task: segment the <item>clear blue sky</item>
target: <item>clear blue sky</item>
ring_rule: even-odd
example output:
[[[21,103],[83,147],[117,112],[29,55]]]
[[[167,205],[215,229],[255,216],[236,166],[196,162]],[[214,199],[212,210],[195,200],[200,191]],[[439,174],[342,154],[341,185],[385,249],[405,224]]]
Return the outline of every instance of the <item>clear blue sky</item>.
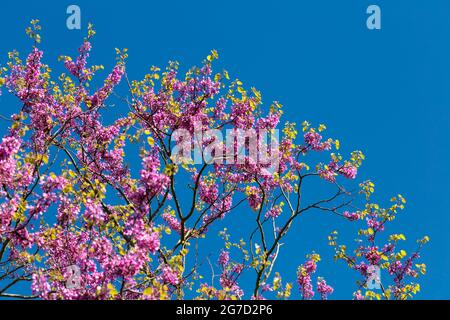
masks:
[[[285,107],[286,117],[290,120],[327,124],[330,134],[340,139],[345,152],[360,148],[367,156],[360,178],[371,178],[377,185],[377,196],[380,201],[398,193],[404,194],[408,201],[407,209],[387,232],[404,232],[411,243],[425,234],[432,238],[422,255],[430,270],[422,282],[422,291],[417,297],[427,299],[450,298],[450,274],[449,236],[450,218],[449,175],[450,55],[450,1],[399,0],[393,1],[371,0],[247,1],[146,1],[76,1],[72,2],[62,1],[3,1],[0,5],[0,56],[3,63],[8,51],[16,49],[23,53],[31,46],[23,31],[31,18],[39,18],[43,27],[43,45],[46,63],[57,65],[56,57],[61,54],[73,54],[85,35],[88,20],[93,22],[97,31],[94,44],[93,62],[111,66],[114,62],[114,47],[128,47],[129,53],[128,71],[132,79],[142,76],[151,65],[165,66],[168,60],[177,60],[184,66],[198,64],[213,47],[219,51],[221,64],[234,76],[262,91],[265,103],[278,99]],[[314,249],[324,257],[318,272],[329,279],[336,290],[333,298],[350,298],[355,288],[355,274],[342,265],[332,262],[332,250],[327,245],[326,237],[333,229],[341,229],[343,234],[351,232],[342,221],[319,213],[305,216],[296,223],[277,269],[293,280],[297,265],[304,261],[304,255]],[[382,8],[382,31],[369,31],[366,27],[366,7],[376,3]],[[69,31],[66,27],[66,9],[69,4],[78,4],[82,11],[82,31]],[[1,114],[10,114],[19,106],[10,98],[0,97]],[[229,219],[230,231],[239,219]]]

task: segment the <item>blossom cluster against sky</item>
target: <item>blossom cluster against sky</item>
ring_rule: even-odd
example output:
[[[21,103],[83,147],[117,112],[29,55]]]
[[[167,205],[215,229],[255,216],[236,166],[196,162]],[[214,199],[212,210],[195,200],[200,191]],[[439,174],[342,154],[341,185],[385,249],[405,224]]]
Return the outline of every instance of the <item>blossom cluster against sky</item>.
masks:
[[[422,256],[430,271],[422,280],[422,290],[418,298],[449,298],[450,270],[449,240],[450,204],[448,194],[449,169],[450,57],[450,4],[444,0],[436,0],[432,4],[421,1],[377,1],[382,11],[382,29],[370,31],[366,28],[365,1],[320,1],[273,2],[258,1],[196,2],[176,1],[165,3],[154,1],[103,2],[77,1],[82,13],[82,30],[68,30],[65,23],[67,6],[72,3],[45,1],[36,2],[28,1],[2,3],[0,55],[2,61],[6,61],[6,52],[15,49],[24,53],[30,50],[30,44],[23,31],[33,17],[40,19],[44,29],[42,46],[46,51],[45,61],[54,66],[60,54],[73,54],[87,32],[87,21],[94,23],[97,33],[94,43],[93,62],[104,64],[107,71],[114,63],[114,48],[128,47],[129,51],[128,72],[135,79],[146,73],[151,65],[165,66],[169,60],[178,60],[183,67],[198,64],[214,48],[220,53],[220,62],[232,75],[262,91],[264,101],[279,100],[284,106],[286,118],[300,123],[304,120],[326,124],[330,129],[330,135],[339,136],[344,151],[363,149],[367,159],[360,171],[360,179],[371,178],[377,185],[377,196],[380,202],[387,201],[392,194],[402,193],[408,200],[407,208],[391,226],[391,232],[405,232],[411,241],[426,234],[432,239]],[[327,234],[336,229],[352,238],[355,232],[338,219],[316,214],[303,217],[297,223],[277,267],[283,274],[295,277],[295,267],[303,262],[305,254],[315,250],[322,255],[321,275],[333,280],[334,298],[349,298],[355,289],[355,276],[342,265],[332,262],[333,251],[327,244]],[[4,94],[0,99],[1,113],[7,115],[18,110],[17,100]],[[229,219],[229,230],[239,226],[239,219]]]

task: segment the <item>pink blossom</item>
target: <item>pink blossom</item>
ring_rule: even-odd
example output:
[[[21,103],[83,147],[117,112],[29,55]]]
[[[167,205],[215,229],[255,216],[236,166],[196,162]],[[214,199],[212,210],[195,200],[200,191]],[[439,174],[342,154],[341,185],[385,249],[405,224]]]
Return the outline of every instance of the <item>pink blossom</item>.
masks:
[[[320,293],[322,300],[326,300],[328,296],[328,295],[332,294],[334,290],[331,286],[327,285],[326,281],[324,279],[320,278],[318,278],[317,285],[317,291]]]
[[[354,294],[353,292],[353,296],[354,300],[365,300],[365,299],[360,290],[356,291]]]
[[[83,215],[88,223],[90,223],[96,225],[103,223],[106,217],[103,209],[101,205],[91,199],[87,199],[86,202],[86,206],[85,204],[86,209]]]
[[[170,178],[164,174],[160,173],[159,170],[160,162],[158,158],[154,154],[150,154],[143,158],[143,168],[141,171],[141,181],[146,187],[151,195],[160,194],[166,189],[170,182]]]
[[[175,286],[178,285],[180,280],[179,279],[177,272],[172,269],[169,265],[165,265],[162,270],[162,278],[165,283]]]
[[[359,219],[360,218],[359,214],[355,212],[351,212],[345,211],[343,214],[343,216],[347,218],[350,221],[355,221]]]
[[[357,174],[357,168],[354,166],[348,163],[344,165],[339,171],[343,176],[349,179],[355,179]]]
[[[229,253],[228,251],[222,250],[219,256],[219,264],[223,267],[227,266],[229,262],[230,258]]]
[[[277,218],[282,212],[281,206],[277,205],[275,206],[274,206],[269,210],[268,211],[265,216],[268,217]]]
[[[304,139],[307,145],[310,146],[312,150],[317,151],[331,150],[331,145],[329,141],[322,142],[322,138],[323,138],[320,134],[314,131],[309,131],[304,135]]]

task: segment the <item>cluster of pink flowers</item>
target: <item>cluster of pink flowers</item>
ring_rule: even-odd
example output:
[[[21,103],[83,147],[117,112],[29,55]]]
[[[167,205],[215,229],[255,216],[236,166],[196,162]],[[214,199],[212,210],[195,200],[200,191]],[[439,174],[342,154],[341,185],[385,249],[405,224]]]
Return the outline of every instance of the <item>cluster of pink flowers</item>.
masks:
[[[318,170],[319,175],[325,180],[326,180],[333,183],[336,182],[336,176],[339,174],[343,176],[348,179],[355,179],[357,174],[357,167],[352,164],[348,162],[341,166],[338,162],[332,161],[329,164],[323,168]]]
[[[318,259],[316,254],[312,254],[309,258],[303,265],[299,266],[297,273],[297,282],[299,286],[301,295],[303,299],[311,299],[314,297],[315,293],[312,283],[312,275],[316,272],[317,266],[316,262]],[[325,280],[319,277],[317,280],[317,290],[321,296],[321,299],[327,299],[328,295],[333,294],[333,288],[327,284]]]
[[[251,106],[250,103],[246,102],[247,103],[238,103],[232,106],[231,111],[231,112],[233,116],[233,123],[235,127],[236,128],[246,130],[250,129],[254,124],[255,123],[255,119],[253,115],[253,111]]]
[[[325,169],[320,169],[318,172],[320,177],[325,180],[332,183],[336,182],[336,177],[337,175],[335,171],[329,168]]]
[[[1,236],[8,231],[9,231],[12,220],[15,213],[18,207],[19,203],[19,197],[15,197],[8,201],[6,201],[0,204],[0,236]]]
[[[355,221],[360,219],[360,215],[356,212],[352,212],[346,211],[342,215],[350,221]]]
[[[218,57],[214,50],[204,63],[179,76],[178,63],[172,63],[162,72],[154,66],[143,79],[127,82],[131,99],[122,98],[113,113],[124,111],[122,115],[106,126],[103,114],[109,107],[108,100],[113,93],[120,93],[118,86],[125,75],[126,50],[118,52],[118,61],[97,91],[92,81],[94,73],[102,68],[87,63],[91,50],[91,29],[76,58],[65,57],[64,64],[69,73],[52,80],[49,66],[42,63],[43,53],[35,46],[24,62],[13,52],[0,80],[21,101],[22,109],[10,118],[13,124],[0,144],[0,284],[11,279],[19,281],[31,280],[32,295],[44,299],[181,299],[188,288],[194,287],[209,298],[240,299],[245,296],[239,281],[246,270],[256,271],[255,288],[249,297],[264,299],[263,294],[290,295],[290,285],[269,284],[272,267],[293,221],[304,210],[324,209],[339,214],[351,221],[366,221],[368,229],[364,231],[370,244],[358,247],[358,259],[339,252],[339,256],[366,277],[368,267],[394,255],[395,239],[383,247],[374,245],[375,236],[389,218],[376,209],[348,212],[349,203],[338,204],[348,194],[336,179],[355,179],[364,156],[356,151],[348,161],[338,154],[330,153],[331,161],[316,163],[305,158],[315,151],[328,151],[334,146],[339,149],[339,141],[322,138],[323,125],[316,129],[305,123],[303,141],[298,142],[295,125],[285,123],[281,140],[270,144],[259,136],[278,127],[282,113],[281,106],[275,101],[268,112],[263,111],[261,94],[254,88],[248,93],[239,80],[231,81],[227,72],[212,75],[212,61]],[[250,251],[244,241],[232,243],[228,236],[223,236],[226,245],[219,255],[220,280],[218,286],[191,282],[198,279],[198,265],[191,266],[192,242],[205,243],[200,238],[210,236],[211,231],[242,204],[258,213],[243,211],[237,218],[257,224],[251,242],[258,247]],[[244,155],[244,162],[203,164],[201,170],[189,161],[177,163],[173,145],[186,142],[175,133],[180,131],[205,134],[199,144],[204,148],[218,141],[206,133],[212,130],[225,130],[232,133],[249,129],[248,140],[239,152]],[[338,187],[340,192],[333,198],[308,205],[303,199],[304,179],[313,179],[318,175]],[[312,299],[315,294],[313,278],[320,258],[314,253],[298,268],[297,281],[303,299]],[[406,276],[416,276],[413,262],[419,254],[390,264],[388,270],[400,291]],[[323,278],[318,278],[316,291],[325,300],[333,291]],[[79,287],[67,286],[71,266],[79,269]],[[264,162],[249,155],[252,148],[260,151],[267,148]],[[224,147],[224,156],[238,150],[236,141]],[[143,161],[137,163],[125,155],[137,152]],[[289,215],[284,219],[281,212],[285,202],[289,202]],[[229,256],[236,249],[242,253],[242,260]],[[4,270],[15,270],[6,276]]]
[[[26,66],[24,72],[24,74],[20,73],[12,73],[11,77],[7,77],[7,83],[12,87],[17,90],[17,95],[26,105],[28,110],[33,102],[38,102],[43,100],[45,96],[45,92],[42,87],[43,83],[43,79],[41,77],[41,70],[42,66],[41,59],[44,53],[36,48],[34,48],[27,58]],[[20,80],[22,75],[25,82],[26,86],[20,86]],[[20,71],[17,69],[13,71]]]
[[[112,92],[113,88],[121,81],[121,79],[125,72],[125,67],[120,64],[114,67],[111,73],[107,78],[103,87],[98,90],[94,95],[88,98],[89,102],[90,100],[91,107],[95,107],[102,106],[104,102],[109,96]]]
[[[143,168],[141,171],[141,181],[146,187],[149,191],[150,195],[161,194],[166,189],[170,182],[170,178],[166,175],[159,172],[160,162],[156,154],[149,154],[143,158]]]
[[[5,185],[9,185],[13,182],[16,169],[16,161],[14,155],[18,153],[21,143],[19,139],[15,137],[5,137],[0,144],[0,183]]]
[[[179,284],[180,282],[179,276],[177,272],[172,269],[169,265],[165,265],[162,269],[162,274],[161,276],[163,281],[168,284],[175,286]]]
[[[20,150],[21,142],[17,137],[8,136],[10,137],[5,137],[3,138],[1,143],[0,144],[0,161],[4,161],[10,158],[17,153]]]
[[[42,181],[42,188],[44,192],[50,192],[54,190],[63,190],[68,184],[68,183],[67,179],[61,176],[51,175],[46,178],[46,179]]]
[[[347,163],[339,169],[339,173],[343,175],[345,177],[349,179],[355,179],[357,174],[357,168],[349,163]]]
[[[211,209],[211,213],[203,216],[203,225],[202,227],[204,228],[203,232],[206,232],[208,230],[208,226],[212,223],[217,219],[221,219],[225,218],[226,214],[231,211],[233,200],[232,195],[226,195],[225,197],[219,198],[216,201],[212,206]]]
[[[87,199],[85,207],[86,207],[85,211],[83,215],[87,222],[91,224],[100,225],[105,221],[106,217],[103,209],[101,205],[95,201],[91,199]]]
[[[227,264],[227,268],[223,268],[220,277],[220,284],[222,288],[239,299],[243,296],[244,292],[243,291],[238,284],[238,278],[240,277],[244,267],[242,264]]]
[[[201,200],[210,205],[214,204],[218,200],[219,196],[219,193],[218,188],[216,184],[212,182],[208,183],[204,181],[200,181],[199,186],[200,191],[199,192],[199,196]]]
[[[75,62],[70,58],[66,57],[64,62],[65,66],[70,73],[81,81],[84,81],[88,79],[88,77],[92,75],[92,72],[86,68],[87,59],[89,56],[92,47],[90,42],[86,40],[83,44],[78,50],[80,54],[77,58]]]
[[[306,133],[305,132],[304,137],[305,142],[312,150],[317,151],[331,150],[331,143],[328,141],[323,142],[322,140],[323,138],[319,133],[311,131],[310,131]]]
[[[373,230],[380,231],[384,231],[384,225],[383,221],[380,221],[375,218],[376,217],[366,218],[367,224],[367,226],[373,229]]]
[[[171,230],[172,230],[178,233],[181,233],[181,224],[179,220],[174,216],[167,212],[164,212],[162,216],[163,220],[167,223]]]
[[[313,289],[312,283],[311,276],[316,270],[316,265],[315,261],[309,259],[306,263],[298,268],[297,277],[297,282],[300,288],[300,292],[303,298],[306,299],[311,299],[313,298],[315,293]]]
[[[353,294],[353,299],[355,300],[362,301],[360,300],[365,300],[365,298],[362,294],[360,290],[359,290],[354,293]]]
[[[271,208],[271,209],[267,211],[266,215],[266,219],[268,217],[277,218],[282,213],[282,209],[280,205],[276,205]]]
[[[252,186],[253,187],[249,187],[246,191],[250,207],[254,210],[258,210],[260,208],[262,199],[261,195],[261,191],[256,187]]]
[[[324,279],[320,278],[318,278],[317,285],[317,290],[321,296],[322,301],[323,300],[326,300],[328,296],[332,294],[334,290],[331,286],[327,285],[326,281]]]
[[[226,108],[227,101],[226,99],[222,97],[217,100],[214,110],[214,116],[219,120],[224,120],[225,118],[225,114],[224,112]]]
[[[66,226],[67,225],[75,222],[80,211],[80,205],[72,200],[65,196],[61,196],[60,199],[60,203],[58,206],[57,210],[58,214],[57,215],[57,219],[58,223],[62,226]]]
[[[34,273],[32,276],[32,282],[31,286],[32,292],[38,295],[43,297],[47,297],[51,291],[51,287],[46,276],[41,273]]]
[[[124,234],[132,239],[136,242],[136,247],[140,249],[144,254],[148,252],[148,253],[155,254],[160,247],[160,236],[158,232],[154,232],[151,226],[146,226],[142,218],[136,216],[134,217],[130,217],[125,226]]]
[[[256,128],[261,129],[272,129],[276,128],[279,123],[281,115],[280,112],[272,112],[274,113],[270,113],[267,117],[258,119],[256,124]]]
[[[378,265],[378,264],[381,259],[381,252],[378,251],[378,247],[374,246],[374,247],[365,248],[365,255],[364,255],[367,261],[369,261],[371,265]]]
[[[219,256],[219,257],[218,261],[220,266],[225,267],[228,265],[230,259],[229,252],[225,250],[222,250]]]

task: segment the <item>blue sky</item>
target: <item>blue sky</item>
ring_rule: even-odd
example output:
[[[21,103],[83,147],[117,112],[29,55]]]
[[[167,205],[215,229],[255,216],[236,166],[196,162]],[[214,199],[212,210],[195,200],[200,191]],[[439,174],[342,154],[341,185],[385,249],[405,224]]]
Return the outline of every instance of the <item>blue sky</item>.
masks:
[[[39,18],[43,27],[43,45],[46,63],[57,65],[56,57],[61,54],[73,54],[85,35],[88,21],[94,22],[96,33],[92,62],[104,64],[106,68],[114,64],[114,47],[129,48],[128,72],[131,78],[142,77],[151,65],[165,66],[168,60],[177,60],[184,66],[198,65],[211,49],[217,49],[220,55],[220,64],[246,84],[260,89],[266,103],[276,99],[284,105],[286,118],[299,123],[304,120],[327,124],[329,134],[340,139],[344,153],[360,148],[367,156],[359,178],[373,180],[377,186],[376,196],[380,203],[401,192],[408,200],[407,208],[391,226],[390,233],[404,232],[411,244],[424,235],[430,235],[431,241],[422,254],[430,272],[421,280],[422,290],[418,297],[424,299],[450,299],[450,274],[449,236],[450,218],[449,175],[450,55],[450,3],[446,0],[421,1],[417,0],[384,1],[380,0],[238,1],[233,0],[223,1],[78,1],[9,1],[0,3],[0,59],[4,62],[8,51],[15,49],[24,54],[30,45],[23,31],[31,18]],[[341,264],[335,264],[326,238],[330,231],[340,229],[342,234],[351,235],[352,230],[342,221],[318,213],[305,216],[295,225],[278,268],[288,278],[293,279],[297,265],[303,262],[305,254],[315,250],[323,256],[318,273],[330,279],[336,290],[333,297],[339,299],[350,298],[355,288],[355,274]],[[369,31],[366,27],[366,8],[371,4],[380,5],[382,12],[382,31]],[[65,9],[71,4],[80,5],[82,14],[82,30],[67,30]],[[18,106],[11,98],[0,97],[1,114],[13,113]],[[238,219],[229,219],[229,230],[238,226]]]

